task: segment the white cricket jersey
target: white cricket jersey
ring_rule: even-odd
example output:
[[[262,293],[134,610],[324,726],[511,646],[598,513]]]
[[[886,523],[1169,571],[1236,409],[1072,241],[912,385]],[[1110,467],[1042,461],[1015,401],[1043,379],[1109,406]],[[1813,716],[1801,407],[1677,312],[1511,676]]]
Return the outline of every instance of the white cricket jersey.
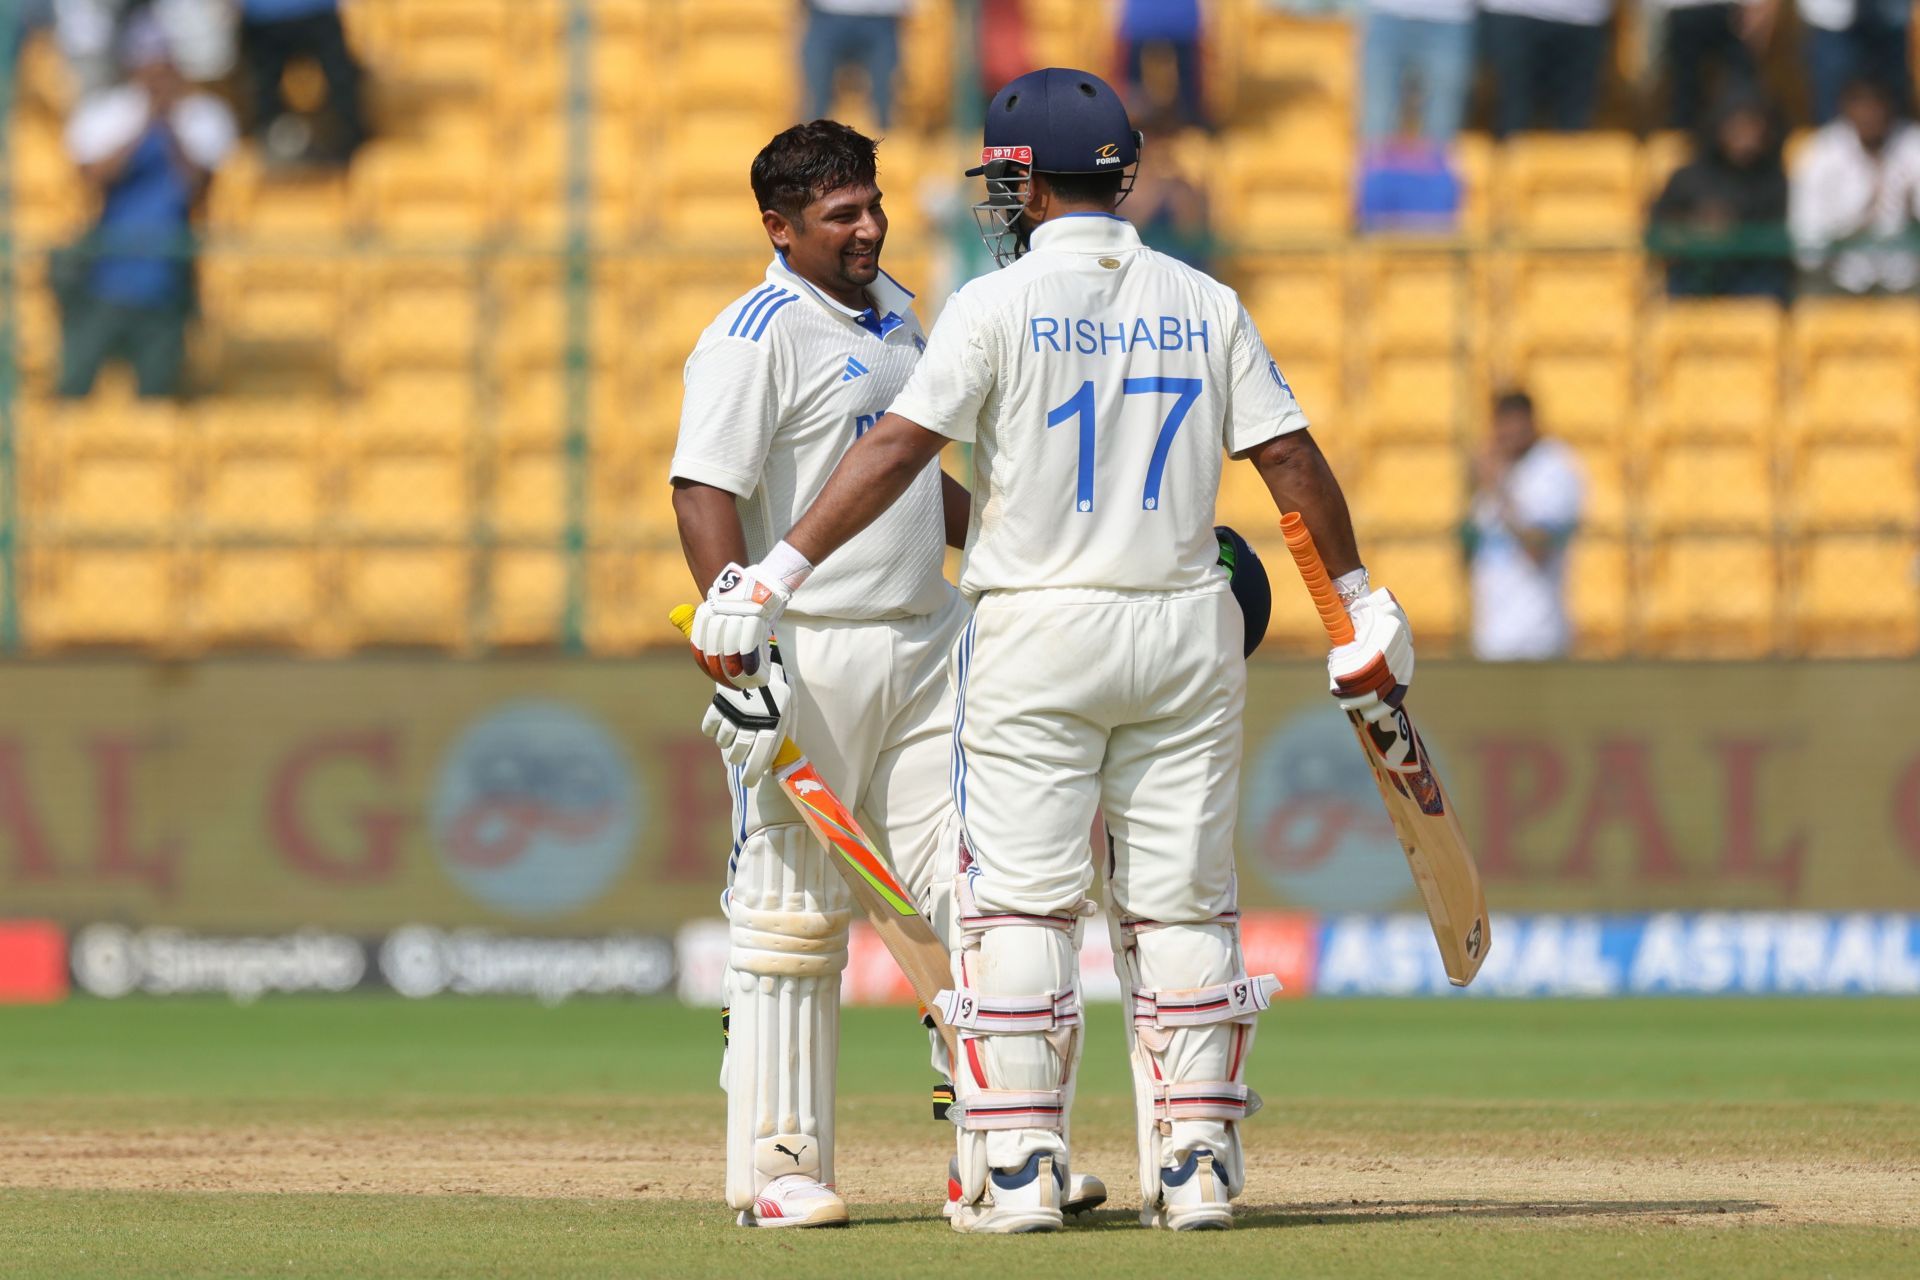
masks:
[[[1199,271],[1143,246],[1132,224],[1110,214],[1074,214],[1037,227],[1029,251],[1009,268],[966,284],[946,306],[908,386],[893,402],[892,411],[936,433],[976,444],[972,511],[961,588],[971,597],[993,590],[1071,587],[1134,591],[1184,591],[1216,580],[1217,546],[1212,529],[1224,449],[1235,454],[1309,424],[1234,291]]]
[[[869,290],[877,306],[857,312],[820,293],[776,255],[761,286],[725,308],[702,334],[684,369],[685,395],[671,476],[720,488],[736,496],[750,558],[760,560],[805,512],[849,447],[885,413],[905,383],[926,344],[908,292],[884,272]],[[926,615],[942,607],[952,592],[943,576],[945,532],[938,462],[929,465],[898,502],[815,571],[793,596],[790,613],[860,621]]]

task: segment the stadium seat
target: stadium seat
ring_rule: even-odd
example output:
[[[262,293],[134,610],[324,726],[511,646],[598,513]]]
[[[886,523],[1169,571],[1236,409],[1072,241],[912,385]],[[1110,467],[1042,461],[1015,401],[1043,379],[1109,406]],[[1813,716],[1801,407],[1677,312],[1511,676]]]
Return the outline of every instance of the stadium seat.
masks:
[[[1796,554],[1793,624],[1795,645],[1801,652],[1823,657],[1905,657],[1920,646],[1920,549],[1911,535],[1814,537],[1800,542]]]
[[[406,0],[389,6],[384,45],[379,51],[380,61],[401,77],[435,88],[485,88],[510,73],[513,52],[507,41],[510,0]]]
[[[1777,303],[1755,299],[1719,299],[1710,301],[1670,303],[1654,317],[1647,342],[1651,393],[1644,421],[1650,441],[1723,439],[1759,442],[1771,440],[1778,412],[1781,357],[1782,315]]]
[[[218,250],[204,254],[199,264],[202,304],[207,320],[219,326],[227,337],[244,341],[334,343],[341,337],[346,275],[341,258],[332,255]]]
[[[1414,249],[1375,248],[1349,252],[1357,284],[1356,301],[1365,321],[1365,340],[1368,353],[1443,353],[1463,356],[1475,350],[1483,336],[1484,303],[1483,286],[1469,255],[1440,254]]]
[[[509,541],[522,540],[557,544],[568,523],[569,460],[564,450],[500,447],[494,454],[491,470],[492,486],[488,504],[488,522],[495,536]]]
[[[1584,486],[1584,507],[1581,522],[1582,531],[1617,536],[1626,530],[1628,522],[1628,465],[1626,453],[1617,442],[1602,440],[1578,440],[1569,442],[1578,455]]]
[[[67,406],[47,422],[47,429],[24,434],[20,442],[23,482],[20,494],[22,516],[38,534],[55,538],[104,535],[165,541],[175,535],[186,509],[188,460],[180,411],[167,401],[116,405],[104,400]]]
[[[1524,252],[1496,260],[1500,299],[1494,313],[1507,345],[1521,354],[1573,351],[1631,355],[1638,323],[1644,282],[1644,265],[1639,255],[1610,249],[1578,253]]]
[[[1655,533],[1696,532],[1730,532],[1761,533],[1771,528],[1774,515],[1774,457],[1768,449],[1743,444],[1670,445],[1646,462],[1645,511],[1650,527]]]
[[[1636,594],[1643,602],[1644,633],[1650,652],[1675,657],[1760,657],[1774,651],[1779,593],[1778,570],[1773,542],[1767,537],[1673,538],[1654,544],[1647,571]]]
[[[339,621],[348,647],[397,646],[427,646],[458,650],[468,642],[470,627],[472,553],[464,547],[394,547],[350,546],[343,557]]]
[[[1444,534],[1450,539],[1460,526],[1466,499],[1466,470],[1461,450],[1453,444],[1390,444],[1370,448],[1362,459],[1359,483],[1349,489],[1356,525],[1367,540],[1378,534]]]
[[[1916,457],[1905,444],[1846,441],[1816,444],[1801,453],[1790,480],[1788,507],[1796,528],[1806,531],[1913,529],[1920,520],[1920,478],[1916,478]]]
[[[176,622],[179,595],[179,561],[173,550],[157,547],[79,548],[41,545],[24,556],[20,610],[26,644],[35,650],[98,645],[164,650],[178,646],[182,638]]]
[[[1422,441],[1451,442],[1460,438],[1464,428],[1463,416],[1469,406],[1477,412],[1485,402],[1484,385],[1475,379],[1473,363],[1448,352],[1374,352],[1363,364],[1356,389],[1357,399],[1351,414],[1354,427],[1364,441]]]
[[[270,402],[229,401],[204,408],[198,413],[196,484],[192,513],[201,531],[212,536],[269,536],[307,539],[315,536],[331,502],[335,482],[332,473],[330,419],[320,411],[303,411]]]
[[[694,598],[696,594],[685,560],[677,551],[650,551],[613,547],[595,547],[589,552],[584,631],[590,650],[597,654],[623,654],[673,644],[674,636],[666,617],[671,609]]]
[[[344,414],[344,435],[357,439],[386,441],[410,447],[435,446],[446,450],[463,447],[478,418],[473,370],[461,368],[404,368],[385,370],[370,383],[357,408]]]
[[[1527,134],[1506,141],[1496,172],[1501,195],[1495,216],[1508,232],[1542,246],[1596,242],[1616,243],[1638,239],[1643,219],[1638,144],[1629,134],[1597,132],[1578,134]]]
[[[490,232],[496,207],[496,174],[491,163],[490,143],[478,133],[465,131],[455,140],[441,142],[395,138],[374,139],[359,151],[350,174],[351,215],[358,227],[391,238],[442,249],[475,245]]]
[[[1791,319],[1791,342],[1797,389],[1791,422],[1800,436],[1828,439],[1872,439],[1920,443],[1920,304],[1911,299],[1855,299],[1807,298],[1796,303]]]
[[[1424,653],[1446,654],[1468,628],[1470,611],[1466,589],[1463,550],[1457,537],[1449,534],[1418,540],[1368,539],[1366,543],[1369,574],[1378,585],[1390,588],[1404,606]]]
[[[557,550],[505,548],[494,551],[487,560],[489,644],[510,647],[543,647],[558,645],[564,638],[568,588],[568,556]]]
[[[1567,602],[1574,633],[1574,656],[1586,658],[1617,658],[1626,652],[1631,635],[1633,580],[1628,544],[1619,537],[1582,533],[1570,543],[1567,576]]]
[[[456,542],[471,537],[473,514],[471,464],[465,452],[433,447],[411,448],[380,442],[357,441],[347,447],[342,470],[341,522],[350,534],[362,538],[432,539]]]
[[[1230,525],[1250,539],[1277,521],[1278,513],[1270,492],[1257,470],[1250,463],[1228,460],[1223,463],[1221,484],[1215,507],[1215,523]]]
[[[1542,430],[1555,437],[1585,443],[1605,444],[1631,437],[1636,419],[1636,392],[1632,358],[1624,352],[1548,350],[1533,353],[1514,367],[1512,382],[1532,394]]]
[[[1251,131],[1223,135],[1219,169],[1214,188],[1216,221],[1227,238],[1259,248],[1287,248],[1292,241],[1310,243],[1348,232],[1351,223],[1353,155],[1351,141],[1340,131],[1309,127],[1294,133]]]
[[[317,625],[323,596],[324,556],[307,548],[235,546],[208,549],[195,556],[194,586],[188,609],[188,633],[196,647],[236,647],[317,648]]]

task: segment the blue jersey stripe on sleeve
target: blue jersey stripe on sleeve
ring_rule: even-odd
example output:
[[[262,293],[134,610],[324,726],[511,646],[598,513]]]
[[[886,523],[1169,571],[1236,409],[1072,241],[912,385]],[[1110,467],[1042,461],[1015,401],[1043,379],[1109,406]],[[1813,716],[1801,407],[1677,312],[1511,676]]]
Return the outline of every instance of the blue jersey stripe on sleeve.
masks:
[[[777,285],[768,284],[753,294],[741,307],[729,332],[729,336],[740,336],[749,324],[755,311],[771,297],[781,291]]]
[[[791,303],[798,300],[798,295],[786,293],[764,309],[751,335],[751,341],[759,341],[771,320],[776,313]]]

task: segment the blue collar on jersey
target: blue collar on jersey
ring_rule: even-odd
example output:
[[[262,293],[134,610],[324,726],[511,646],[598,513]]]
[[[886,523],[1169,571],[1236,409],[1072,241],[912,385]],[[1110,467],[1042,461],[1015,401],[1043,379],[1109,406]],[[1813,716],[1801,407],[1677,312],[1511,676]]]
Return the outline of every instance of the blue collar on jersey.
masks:
[[[797,282],[822,304],[884,341],[889,334],[905,323],[905,315],[910,309],[914,295],[883,269],[868,291],[878,304],[887,308],[883,315],[873,306],[858,310],[846,306],[821,291],[791,268],[784,254],[776,251],[775,263],[768,269]]]

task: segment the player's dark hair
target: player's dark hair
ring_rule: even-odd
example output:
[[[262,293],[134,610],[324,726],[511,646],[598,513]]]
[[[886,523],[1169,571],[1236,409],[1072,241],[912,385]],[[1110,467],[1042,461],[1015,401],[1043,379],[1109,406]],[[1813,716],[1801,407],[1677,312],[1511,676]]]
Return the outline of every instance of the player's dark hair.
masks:
[[[822,119],[790,127],[774,137],[756,156],[749,171],[752,189],[760,210],[773,210],[796,224],[809,204],[832,190],[854,185],[874,185],[877,177],[877,145],[874,140],[837,121]]]
[[[1045,178],[1059,199],[1071,204],[1111,207],[1119,200],[1125,175],[1120,169],[1093,173],[1044,173]]]
[[[1524,413],[1531,420],[1534,416],[1534,401],[1528,392],[1518,389],[1509,389],[1499,394],[1494,400],[1493,409],[1495,417],[1512,412]]]

